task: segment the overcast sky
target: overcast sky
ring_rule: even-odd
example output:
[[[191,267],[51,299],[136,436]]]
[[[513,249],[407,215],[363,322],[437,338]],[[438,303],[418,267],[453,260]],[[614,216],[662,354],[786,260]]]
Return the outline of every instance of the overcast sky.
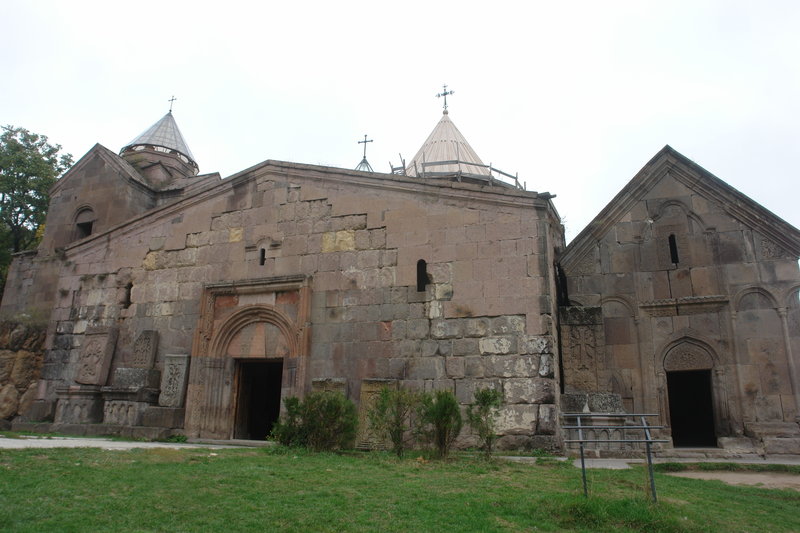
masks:
[[[403,156],[409,162],[441,116],[441,100],[435,97],[445,83],[456,92],[448,101],[451,118],[484,162],[521,177],[529,190],[552,192],[571,239],[666,143],[794,225],[800,226],[797,204],[800,141],[800,1],[472,2],[468,1],[274,2],[214,2],[218,9],[202,7],[205,2],[84,2],[40,2],[4,1],[0,29],[4,45],[0,49],[0,121],[47,135],[77,159],[97,142],[116,151],[163,116],[175,94],[174,116],[203,173],[218,171],[225,177],[269,158],[353,169],[360,161],[363,134],[370,136],[367,158],[375,170],[385,172]]]

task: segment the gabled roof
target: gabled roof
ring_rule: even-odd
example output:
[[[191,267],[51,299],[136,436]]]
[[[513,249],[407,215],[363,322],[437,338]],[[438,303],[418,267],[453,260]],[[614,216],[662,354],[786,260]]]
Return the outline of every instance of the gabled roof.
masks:
[[[406,168],[409,176],[419,177],[423,174],[431,176],[462,173],[489,177],[489,171],[450,118],[447,110],[445,110],[442,117],[425,142]]]
[[[567,247],[562,255],[561,262],[566,265],[576,262],[613,228],[660,180],[664,175],[668,174],[691,190],[721,206],[730,216],[773,241],[795,257],[800,256],[800,231],[796,228],[739,191],[667,145],[658,152],[578,235]]]
[[[80,159],[51,187],[50,192],[52,194],[57,191],[70,181],[73,175],[80,173],[93,158],[97,156],[104,160],[109,166],[117,170],[120,175],[152,191],[150,186],[132,166],[122,158],[107,148],[97,143]]]
[[[178,127],[171,111],[170,111],[157,122],[122,148],[121,153],[130,148],[140,145],[146,145],[157,146],[178,152],[188,158],[196,165],[195,159],[191,152]]]

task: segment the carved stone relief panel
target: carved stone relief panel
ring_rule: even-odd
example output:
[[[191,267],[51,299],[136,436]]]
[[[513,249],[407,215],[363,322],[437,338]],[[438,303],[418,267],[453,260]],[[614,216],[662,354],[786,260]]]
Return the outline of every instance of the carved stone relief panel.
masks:
[[[604,364],[603,358],[605,351],[605,337],[601,307],[567,307],[560,310],[562,323],[561,332],[563,368],[565,386],[568,392],[594,392],[599,391],[598,374],[598,368]]]
[[[161,387],[161,392],[159,398],[159,406],[178,408],[183,407],[184,395],[188,378],[189,356],[186,354],[169,354],[165,355],[164,370],[162,374]]]
[[[667,372],[674,371],[701,370],[710,369],[714,366],[712,357],[706,350],[699,346],[688,342],[684,342],[672,348],[667,354],[664,359],[664,368]]]
[[[789,258],[790,256],[781,246],[768,239],[765,238],[761,240],[761,258],[767,260]]]
[[[135,342],[133,348],[133,353],[130,365],[133,368],[152,368],[157,351],[158,343],[158,332],[154,330],[144,330],[139,336]]]
[[[344,378],[317,378],[312,380],[312,390],[316,392],[319,391],[340,392],[347,397],[347,380]]]
[[[598,343],[598,339],[603,337],[602,326],[592,325],[568,325],[561,329],[567,343],[562,344],[565,381],[573,390],[590,391],[598,391],[597,371],[598,365],[598,358],[604,347]]]
[[[115,328],[98,328],[96,329],[88,330],[84,337],[81,352],[77,364],[76,383],[88,385],[104,385],[107,379],[119,330]]]

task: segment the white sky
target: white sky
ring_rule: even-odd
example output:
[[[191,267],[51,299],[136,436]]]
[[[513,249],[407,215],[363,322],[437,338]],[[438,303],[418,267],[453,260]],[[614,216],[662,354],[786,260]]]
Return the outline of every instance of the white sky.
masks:
[[[225,177],[269,158],[353,168],[360,162],[363,134],[369,134],[368,161],[383,173],[402,156],[409,162],[441,116],[441,100],[434,97],[445,83],[456,92],[448,101],[451,118],[483,160],[526,181],[529,190],[550,191],[566,225],[568,240],[576,235],[656,152],[668,144],[794,225],[799,227],[797,158],[800,152],[800,1],[608,1],[542,2],[402,1],[212,2],[5,1],[0,19],[0,121],[44,134],[78,159],[96,142],[116,151],[163,116],[175,94],[174,115],[203,173],[218,171]]]

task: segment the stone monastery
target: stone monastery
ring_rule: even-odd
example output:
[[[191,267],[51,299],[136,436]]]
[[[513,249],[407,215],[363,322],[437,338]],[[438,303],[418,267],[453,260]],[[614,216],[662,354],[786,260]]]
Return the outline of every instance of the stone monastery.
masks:
[[[15,256],[2,302],[3,313],[38,312],[49,318],[40,377],[25,394],[14,427],[45,423],[58,431],[160,437],[175,433],[207,439],[264,439],[279,415],[282,399],[318,389],[340,390],[364,411],[375,392],[388,383],[421,390],[450,389],[464,406],[472,402],[475,388],[499,388],[505,397],[499,420],[501,447],[564,449],[564,412],[649,413],[669,446],[800,453],[800,231],[666,145],[661,149],[568,247],[551,194],[531,192],[497,178],[503,174],[480,161],[446,111],[413,160],[387,174],[314,165],[269,160],[221,180],[220,174],[201,174],[171,112],[117,153],[97,144],[53,186],[44,237],[38,249]],[[464,430],[462,445],[473,438]]]

